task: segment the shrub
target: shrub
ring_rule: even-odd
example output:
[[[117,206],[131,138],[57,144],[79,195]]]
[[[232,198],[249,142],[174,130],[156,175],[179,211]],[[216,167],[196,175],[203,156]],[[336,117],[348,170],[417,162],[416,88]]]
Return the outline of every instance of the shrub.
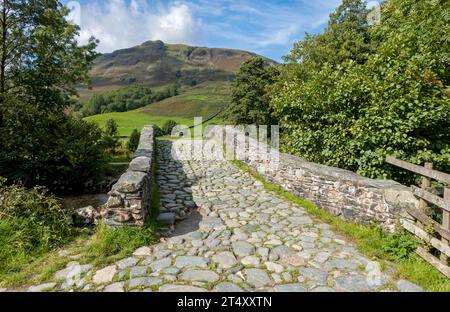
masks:
[[[173,120],[168,120],[163,124],[162,128],[162,132],[163,130],[164,135],[171,135],[172,129],[178,124]]]
[[[107,121],[106,119],[105,130],[105,134],[108,136],[113,137],[118,136],[118,126],[115,120],[113,119],[108,119]]]
[[[5,179],[0,177],[0,274],[13,270],[18,269],[20,265],[39,255],[65,243],[72,237],[73,231],[70,225],[67,211],[63,210],[59,202],[55,197],[48,194],[46,189],[42,187],[37,187],[27,190],[23,186],[15,185],[5,186]]]
[[[156,137],[163,136],[164,134],[164,132],[159,126],[155,125],[154,126],[154,136]]]
[[[140,136],[140,132],[139,132],[135,129],[134,129],[131,134],[128,142],[127,143],[127,147],[130,152],[135,152],[139,144]]]
[[[167,98],[178,95],[178,89],[176,85],[171,85],[160,91],[153,91],[149,88],[138,84],[127,86],[114,91],[99,95],[95,95],[88,101],[82,105],[78,105],[73,108],[79,110],[84,117],[99,114],[113,112],[123,112],[133,110]]]
[[[17,109],[8,113],[5,119],[5,126],[0,129],[0,174],[13,182],[20,182],[26,186],[43,185],[54,191],[65,191],[83,189],[85,181],[94,180],[101,177],[106,161],[105,147],[102,137],[102,130],[95,124],[71,117],[33,110],[28,107],[19,105]]]
[[[405,260],[409,259],[416,249],[418,245],[416,241],[413,240],[411,235],[404,231],[399,231],[392,235],[385,237],[383,241],[383,250],[392,256],[396,260]]]

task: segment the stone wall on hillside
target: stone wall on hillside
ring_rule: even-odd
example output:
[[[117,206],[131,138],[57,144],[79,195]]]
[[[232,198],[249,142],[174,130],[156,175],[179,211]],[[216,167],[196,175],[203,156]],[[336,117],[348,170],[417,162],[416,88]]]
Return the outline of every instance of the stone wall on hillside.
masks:
[[[106,208],[105,223],[112,226],[123,225],[143,226],[150,213],[153,175],[153,171],[155,159],[155,147],[154,128],[151,126],[146,126],[142,129],[138,147],[127,170],[113,186],[111,190],[108,194],[109,198],[106,204]]]
[[[395,229],[398,223],[399,216],[403,214],[405,207],[418,207],[418,201],[408,188],[392,180],[376,180],[363,177],[350,171],[309,162],[299,157],[283,153],[278,153],[278,150],[258,141],[233,127],[214,126],[207,131],[207,135],[225,146],[228,160],[235,157],[263,176],[267,181],[279,185],[294,195],[312,201],[319,207],[346,220],[364,224],[371,223],[378,223],[384,228],[391,231]]]

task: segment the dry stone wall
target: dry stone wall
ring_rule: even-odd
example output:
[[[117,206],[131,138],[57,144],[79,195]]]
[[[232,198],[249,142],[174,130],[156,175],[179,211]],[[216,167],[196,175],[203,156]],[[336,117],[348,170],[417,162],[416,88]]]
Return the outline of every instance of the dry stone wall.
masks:
[[[154,128],[151,126],[146,126],[142,129],[138,147],[126,172],[120,178],[108,194],[109,198],[106,205],[106,210],[105,223],[112,226],[125,225],[143,226],[150,214],[153,174],[153,170],[155,158],[155,147]]]
[[[392,231],[396,228],[398,219],[404,212],[405,207],[418,207],[418,202],[409,189],[392,180],[376,180],[363,177],[350,171],[309,162],[301,158],[284,153],[280,153],[275,149],[248,136],[243,132],[231,127],[216,126],[208,130],[207,135],[223,144],[226,148],[228,158],[235,157],[263,176],[267,181],[279,185],[296,196],[307,199],[313,202],[319,207],[346,220],[364,224],[371,223],[378,223],[384,228]]]

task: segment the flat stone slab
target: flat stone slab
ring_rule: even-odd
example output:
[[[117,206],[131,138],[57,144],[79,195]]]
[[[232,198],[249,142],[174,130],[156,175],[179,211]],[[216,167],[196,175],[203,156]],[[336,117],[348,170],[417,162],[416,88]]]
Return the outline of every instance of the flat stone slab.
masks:
[[[259,269],[245,269],[244,272],[246,279],[247,282],[252,285],[256,288],[261,288],[268,285],[272,284],[272,282],[269,276],[265,270]]]
[[[132,288],[143,286],[152,286],[157,285],[162,283],[162,281],[160,278],[152,277],[142,277],[138,278],[133,278],[129,280],[129,287]]]
[[[223,229],[224,227],[223,223],[221,219],[217,217],[207,217],[199,223],[199,226],[200,230],[204,231],[208,231],[220,229]]]
[[[230,282],[223,282],[221,283],[220,283],[213,288],[213,291],[218,292],[243,292],[242,288],[235,284]]]
[[[203,281],[211,283],[213,283],[219,280],[219,275],[216,273],[210,270],[200,270],[192,269],[186,271],[182,273],[180,277],[182,280],[193,281]]]
[[[28,290],[28,292],[41,292],[50,290],[54,288],[57,284],[58,283],[50,282],[52,283],[47,283],[39,285],[29,287]]]
[[[318,283],[322,284],[326,284],[328,276],[328,273],[319,269],[313,268],[302,268],[300,271],[303,276]]]
[[[355,261],[354,260],[334,259],[335,260],[330,260],[327,262],[325,263],[328,264],[331,268],[344,269],[355,270],[359,268],[359,264]]]
[[[157,260],[153,262],[149,265],[153,272],[156,272],[168,267],[171,266],[172,260],[171,258],[162,258],[164,259]]]
[[[228,251],[224,251],[217,254],[213,257],[213,261],[217,263],[219,268],[223,268],[227,269],[232,267],[236,265],[237,261],[237,260],[233,253],[232,253]]]
[[[242,257],[241,262],[242,264],[248,266],[258,266],[260,265],[260,261],[258,257],[254,256],[247,256],[243,258]]]
[[[167,285],[164,285],[159,288],[159,292],[207,292],[207,290],[203,288],[193,286],[183,285],[165,284]]]
[[[105,287],[104,292],[124,292],[124,282],[116,282],[118,283],[114,283]]]
[[[332,288],[328,287],[320,286],[315,288],[314,289],[310,291],[313,292],[336,292],[336,290]]]
[[[88,264],[86,265],[72,264],[68,264],[68,266],[64,269],[60,270],[55,273],[54,278],[59,280],[64,279],[72,278],[76,276],[79,276],[88,272],[92,267],[93,266]]]
[[[150,256],[152,252],[151,248],[146,246],[144,246],[137,249],[133,252],[133,256],[142,257],[146,256]]]
[[[308,216],[292,216],[287,218],[292,224],[299,225],[309,224],[313,223],[312,219]]]
[[[150,173],[151,169],[151,159],[150,157],[140,156],[141,157],[137,157],[132,160],[129,165],[128,171],[135,171],[147,173]]]
[[[113,191],[117,191],[123,193],[134,193],[142,189],[143,186],[147,179],[147,174],[143,172],[139,172],[127,171],[120,177],[117,183],[113,185],[112,190]]]
[[[132,267],[130,271],[130,278],[145,276],[147,273],[147,267],[145,266],[135,266],[137,267]]]
[[[419,286],[406,280],[401,280],[397,281],[396,285],[400,292],[423,292],[423,289]]]
[[[202,257],[196,256],[180,256],[175,259],[175,265],[177,268],[192,267],[201,267],[206,268],[208,264],[208,259]]]
[[[278,292],[307,292],[307,290],[303,285],[299,284],[284,284],[282,285],[278,285],[273,288],[273,291]]]
[[[248,256],[254,254],[255,252],[256,251],[254,246],[249,243],[245,241],[237,241],[232,243],[233,250],[236,255],[242,257]]]
[[[365,292],[370,291],[372,287],[369,285],[367,276],[361,275],[346,275],[348,276],[343,276],[337,277],[335,281],[336,285],[336,287],[340,290],[348,292]]]
[[[110,283],[113,279],[114,275],[115,275],[117,270],[115,265],[110,265],[112,266],[109,266],[97,271],[96,272],[93,278],[93,282],[96,284]]]
[[[116,263],[116,264],[119,269],[124,269],[133,266],[137,264],[139,260],[133,257],[129,257],[124,259],[123,259],[117,262]]]

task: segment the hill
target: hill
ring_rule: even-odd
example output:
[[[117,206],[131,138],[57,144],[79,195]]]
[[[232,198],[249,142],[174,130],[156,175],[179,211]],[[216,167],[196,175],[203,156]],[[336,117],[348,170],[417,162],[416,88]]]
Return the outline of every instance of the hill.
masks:
[[[178,44],[166,44],[161,41],[147,41],[141,45],[101,55],[96,59],[90,73],[92,89],[79,89],[81,102],[86,102],[95,94],[109,94],[113,91],[137,84],[149,87],[155,92],[163,92],[169,86],[175,84],[179,87],[179,95],[173,96],[132,111],[94,115],[85,119],[96,122],[103,127],[107,119],[114,118],[118,124],[121,135],[128,136],[134,128],[140,129],[144,124],[153,124],[161,126],[166,120],[171,119],[183,124],[192,125],[193,117],[200,116],[205,120],[219,115],[209,122],[221,122],[219,114],[230,101],[231,89],[231,82],[243,62],[258,55],[253,53],[239,50],[216,48],[194,47]],[[267,59],[270,63],[274,61]]]
[[[149,41],[137,46],[100,55],[95,61],[90,73],[92,84],[92,89],[80,89],[80,101],[86,101],[94,94],[101,94],[125,86],[137,83],[157,89],[171,84],[176,83],[183,89],[198,85],[204,82],[224,82],[231,81],[243,62],[257,55],[253,53],[239,50],[218,48],[195,47],[179,44],[166,44],[161,41]]]

